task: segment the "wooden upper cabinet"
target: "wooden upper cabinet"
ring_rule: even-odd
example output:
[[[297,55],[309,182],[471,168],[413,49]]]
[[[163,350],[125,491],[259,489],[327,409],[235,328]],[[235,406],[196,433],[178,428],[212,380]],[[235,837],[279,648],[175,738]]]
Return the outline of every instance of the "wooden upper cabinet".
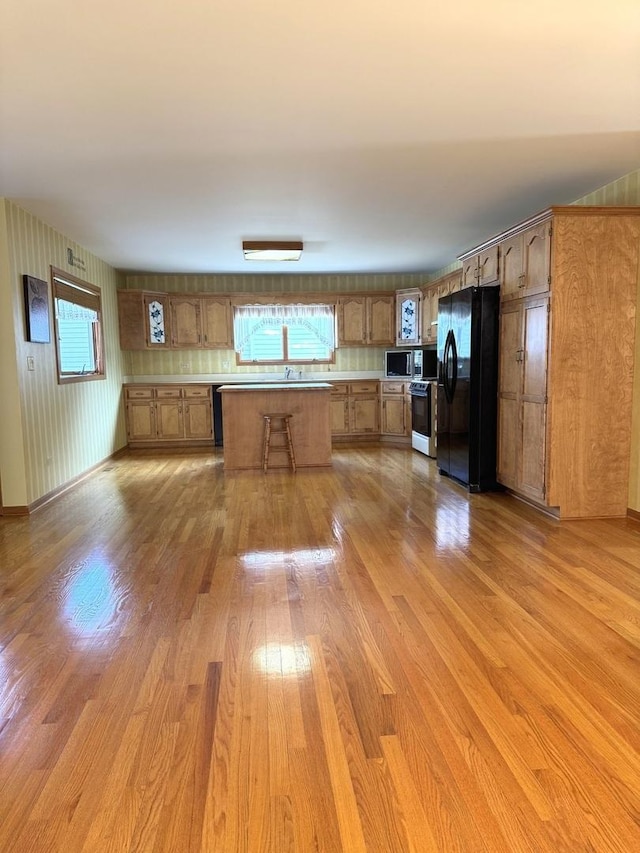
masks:
[[[522,235],[519,234],[501,243],[500,297],[502,301],[509,299],[520,297],[523,286],[523,244]]]
[[[502,301],[525,297],[547,292],[550,287],[551,241],[552,230],[550,222],[546,221],[508,238],[500,243],[501,259],[500,280]]]
[[[463,285],[463,270],[458,270],[433,281],[428,288],[422,290],[422,301],[421,344],[432,344],[437,343],[438,319],[438,304],[440,299],[450,294],[461,290]]]
[[[499,275],[499,247],[496,244],[481,252],[478,257],[478,283],[480,287],[497,283]]]
[[[366,313],[366,296],[338,297],[338,331],[339,345],[366,345],[367,330]]]
[[[368,335],[368,343],[372,345],[385,346],[393,343],[394,337],[394,298],[386,295],[368,297],[367,313]]]
[[[227,297],[204,296],[200,297],[172,296],[170,301],[171,309],[172,346],[178,348],[232,348],[231,300]]]
[[[121,349],[126,350],[160,349],[170,347],[168,298],[166,294],[145,291],[125,290],[117,291],[120,340]]]
[[[484,286],[494,284],[498,281],[499,271],[499,252],[497,244],[468,256],[461,256],[462,262],[462,267],[461,288],[465,288],[475,286]]]
[[[462,287],[465,288],[475,286],[477,286],[479,273],[478,266],[478,256],[476,255],[464,260],[462,266]]]
[[[365,345],[382,346],[392,345],[394,341],[394,297],[388,294],[378,295],[359,295],[339,297],[337,301],[338,321],[338,344],[345,346],[361,346]]]
[[[204,348],[226,348],[231,349],[233,345],[233,329],[232,324],[231,301],[229,297],[220,297],[208,296],[202,298],[202,308],[201,312],[203,329],[202,340]]]
[[[397,291],[396,296],[396,344],[400,346],[405,345],[417,345],[421,343],[421,291],[416,289]]]
[[[551,252],[552,230],[551,223],[546,222],[529,229],[523,233],[523,262],[524,284],[524,295],[528,296],[549,291],[551,284]]]
[[[181,297],[171,296],[170,301],[171,312],[172,346],[176,348],[198,348],[202,347],[201,300],[196,297]]]
[[[421,318],[422,340],[423,344],[435,343],[437,340],[437,329],[438,289],[437,285],[422,290],[421,307]]]

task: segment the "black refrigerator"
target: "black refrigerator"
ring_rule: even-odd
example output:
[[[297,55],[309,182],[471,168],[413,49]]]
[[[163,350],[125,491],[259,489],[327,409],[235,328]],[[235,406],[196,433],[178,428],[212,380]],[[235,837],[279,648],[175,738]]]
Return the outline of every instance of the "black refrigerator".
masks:
[[[499,287],[468,288],[440,299],[438,307],[438,377],[437,400],[437,463],[440,473],[447,475],[467,486],[472,493],[497,489],[496,473],[499,310]]]

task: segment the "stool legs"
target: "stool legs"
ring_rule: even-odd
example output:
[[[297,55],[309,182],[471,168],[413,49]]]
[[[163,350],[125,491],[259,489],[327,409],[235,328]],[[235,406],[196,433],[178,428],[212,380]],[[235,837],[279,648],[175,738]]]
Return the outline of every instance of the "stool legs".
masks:
[[[296,472],[296,467],[295,458],[291,434],[289,421],[289,417],[284,421],[285,427],[286,435],[289,458],[293,474]]]
[[[293,415],[287,414],[268,414],[263,416],[264,420],[263,457],[262,463],[263,471],[266,473],[268,469],[269,458],[271,450],[276,450],[282,452],[287,452],[291,468],[294,474],[296,471],[295,457],[289,421]],[[284,445],[271,445],[273,435],[283,435],[285,441]]]
[[[271,418],[265,415],[264,422],[263,456],[263,472],[266,473],[268,466],[271,436]]]

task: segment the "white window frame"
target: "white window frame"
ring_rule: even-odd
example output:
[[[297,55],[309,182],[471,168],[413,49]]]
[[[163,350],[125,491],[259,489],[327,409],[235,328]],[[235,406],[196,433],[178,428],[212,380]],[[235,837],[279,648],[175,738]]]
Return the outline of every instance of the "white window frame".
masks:
[[[334,364],[337,338],[335,304],[256,304],[234,306],[234,344],[237,365],[300,364]],[[293,324],[286,322],[307,315],[311,318],[318,311],[329,316],[330,332],[327,340],[328,358],[297,358],[289,346],[289,327]],[[278,359],[254,359],[243,357],[243,351],[248,332],[245,320],[253,316],[260,317],[274,326],[274,330],[279,329],[281,337],[283,357]]]

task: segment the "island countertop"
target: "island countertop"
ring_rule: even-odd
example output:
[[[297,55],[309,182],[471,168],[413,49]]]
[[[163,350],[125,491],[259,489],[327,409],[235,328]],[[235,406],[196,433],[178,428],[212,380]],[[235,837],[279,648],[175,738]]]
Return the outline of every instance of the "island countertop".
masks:
[[[278,382],[267,382],[225,385],[217,389],[222,398],[224,445],[224,471],[262,469],[265,414],[286,413],[291,414],[290,427],[297,468],[331,466],[330,394],[332,387],[331,383],[293,380]],[[269,468],[289,468],[288,454],[274,450],[269,461]]]

